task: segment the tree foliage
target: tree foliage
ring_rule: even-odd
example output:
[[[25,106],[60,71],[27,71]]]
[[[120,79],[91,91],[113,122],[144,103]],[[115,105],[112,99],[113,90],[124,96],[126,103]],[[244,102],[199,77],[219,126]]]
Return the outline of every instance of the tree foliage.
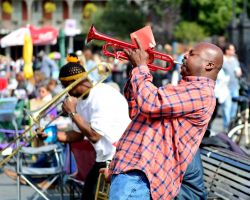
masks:
[[[183,1],[182,6],[182,18],[185,20],[190,21],[194,21],[201,25],[209,35],[220,35],[224,34],[229,24],[232,19],[233,14],[233,10],[235,11],[235,15],[238,16],[242,12],[243,6],[243,1],[245,0],[234,0],[235,4],[233,9],[233,0],[212,0],[214,1],[208,0],[189,0],[187,1]]]
[[[194,22],[190,22],[184,21],[182,22],[180,22],[175,28],[174,33],[175,39],[181,42],[189,43],[190,42],[195,42],[203,40],[206,36],[204,29],[201,26]]]
[[[152,0],[140,0],[136,1],[130,0],[108,0],[103,10],[98,10],[98,17],[95,14],[94,23],[98,28],[98,30],[109,35],[123,39],[128,39],[130,33],[144,26],[146,22],[150,22],[156,39],[160,43],[166,42],[175,38],[182,41],[197,41],[207,36],[216,35],[221,35],[225,34],[228,26],[232,18],[233,9],[237,17],[239,16],[243,9],[243,4],[244,0],[234,0],[235,4],[235,8],[233,8],[233,0]],[[248,10],[250,7],[250,1],[245,0],[248,4]]]
[[[193,0],[192,3],[195,6],[199,8],[198,13],[198,20],[197,18],[198,23],[204,26],[208,33],[212,34],[215,33],[222,33],[225,29],[229,23],[232,18],[232,0],[222,0],[224,1],[218,0],[211,1],[207,0]]]
[[[156,1],[141,0],[141,4],[145,11],[152,12],[156,15],[160,17],[163,17],[165,13],[163,12],[168,8],[170,8],[174,10],[179,9],[180,6],[182,2],[182,0],[154,0]]]
[[[96,22],[97,25],[98,23],[98,28],[103,32],[107,34],[113,35],[117,37],[126,38],[128,38],[130,33],[140,28],[144,25],[145,19],[143,14],[137,6],[126,3],[125,1],[114,0],[112,1],[108,1],[108,2],[102,14]]]
[[[161,43],[165,43],[173,39],[173,30],[175,25],[178,21],[180,18],[180,8],[182,1],[183,0],[157,0],[153,1],[143,0],[139,2],[141,2],[141,7],[148,20],[151,22],[153,30],[156,40],[160,42]]]

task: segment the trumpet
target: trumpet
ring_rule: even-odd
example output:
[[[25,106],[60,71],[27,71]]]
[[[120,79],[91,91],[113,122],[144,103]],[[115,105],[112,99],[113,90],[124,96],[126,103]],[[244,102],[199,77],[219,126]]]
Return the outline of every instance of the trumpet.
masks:
[[[129,43],[115,39],[101,33],[97,32],[94,26],[92,25],[88,33],[86,40],[87,43],[94,39],[104,41],[107,43],[103,45],[103,47],[102,51],[104,55],[110,57],[108,56],[114,57],[118,59],[122,59],[127,60],[129,59],[123,51],[116,51],[115,48],[122,49],[137,49],[137,46],[130,43]],[[146,50],[149,55],[148,66],[151,71],[161,70],[165,71],[169,71],[173,68],[174,64],[183,64],[173,60],[173,58],[169,55],[155,51],[153,48],[150,48]],[[158,59],[167,62],[167,67],[163,67],[152,64],[155,59]],[[114,52],[112,52],[108,51],[109,47],[113,47]]]
[[[100,63],[88,71],[80,78],[74,81],[61,92],[55,96],[52,100],[46,103],[41,109],[37,111],[32,115],[30,116],[32,119],[33,123],[22,133],[18,136],[10,143],[4,148],[0,151],[0,155],[8,148],[14,143],[18,143],[16,142],[21,139],[25,139],[25,135],[30,131],[36,126],[40,127],[40,121],[44,116],[45,118],[46,114],[61,103],[62,103],[61,99],[71,90],[77,85],[84,80],[87,79],[89,80],[92,86],[92,87],[85,91],[78,99],[82,98],[89,93],[90,89],[94,87],[98,84],[102,82],[109,77],[111,73],[111,69],[109,65],[106,63]],[[12,153],[0,161],[0,168],[5,164],[10,161],[11,158],[17,154],[22,148],[23,147],[33,140],[36,136],[36,134],[35,133],[32,137],[27,140],[21,145],[18,146],[14,149],[13,149]],[[99,76],[97,80],[94,80],[90,78],[90,74],[96,72],[97,72],[98,76]],[[43,130],[56,119],[55,117],[54,119],[49,122],[48,123]],[[59,117],[62,113],[62,112],[58,114]]]

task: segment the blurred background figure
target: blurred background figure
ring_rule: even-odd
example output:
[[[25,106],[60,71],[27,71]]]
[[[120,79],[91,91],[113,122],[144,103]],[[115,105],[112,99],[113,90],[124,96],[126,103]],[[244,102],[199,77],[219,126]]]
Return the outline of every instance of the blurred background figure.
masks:
[[[34,90],[35,90],[34,86],[30,81],[26,80],[26,79],[23,72],[21,71],[16,74],[16,76],[17,86],[15,90],[13,90],[14,95],[18,97],[16,98],[22,99],[26,98],[30,98],[34,97]]]
[[[218,74],[215,86],[216,105],[215,109],[211,118],[209,125],[208,124],[208,129],[211,129],[212,124],[214,120],[217,116],[219,107],[221,106],[222,107],[222,111],[223,125],[224,130],[227,130],[228,126],[230,122],[230,113],[226,113],[229,112],[230,112],[231,102],[232,102],[230,93],[229,88],[228,86],[230,77],[226,74],[224,69],[222,68]]]
[[[91,49],[87,47],[85,47],[83,51],[83,54],[85,58],[85,63],[86,61],[85,65],[87,69],[88,70],[89,70],[95,66],[96,64],[96,63],[93,58],[93,54]]]
[[[54,96],[63,90],[61,84],[58,84],[57,80],[54,79],[50,79],[48,82],[48,88],[52,94],[52,96]]]
[[[176,85],[175,86],[177,85],[179,80],[181,79],[180,70],[180,65],[175,65],[175,68],[173,72],[171,81],[172,85]],[[176,56],[175,54],[176,60],[177,62],[182,63],[182,61],[186,52],[188,51],[188,49],[186,45],[187,44],[183,44],[181,45],[180,46],[180,50],[177,54]]]
[[[37,98],[38,99],[46,103],[47,102],[51,101],[52,97],[52,95],[47,81],[43,81],[45,82],[40,83],[38,87],[38,90],[39,94]]]
[[[85,66],[86,65],[86,61],[85,56],[84,56],[82,51],[81,50],[77,50],[76,53],[76,54],[78,57],[79,61],[82,66]]]
[[[59,71],[58,65],[57,65],[55,61],[51,59],[46,55],[44,51],[40,51],[37,56],[40,63],[40,71],[44,73],[44,74],[47,79],[51,78],[58,79]]]
[[[177,74],[175,74],[176,70],[177,68],[178,70],[178,66],[176,65],[174,65],[173,68],[166,73],[167,83],[166,81],[163,85],[168,83],[171,82],[172,84],[172,78],[173,80],[174,76],[178,76],[176,78],[177,83],[179,79],[178,75],[179,73],[179,72],[177,69]],[[166,54],[172,56],[174,60],[175,58],[176,60],[176,55],[173,54],[173,47],[169,44],[168,43],[164,45],[164,49]],[[166,63],[163,64],[166,65]]]
[[[226,115],[231,115],[226,117],[226,118],[231,120],[232,119],[236,116],[237,110],[237,101],[233,100],[238,98],[239,96],[239,90],[240,88],[239,79],[242,75],[242,73],[236,53],[235,47],[232,43],[227,43],[223,49],[224,56],[223,69],[225,73],[225,74],[229,76],[228,88],[230,92],[230,96],[227,100],[228,102],[228,106],[224,106],[223,108]],[[229,122],[227,122],[227,127],[229,124]],[[231,107],[230,104],[230,100],[231,102]]]

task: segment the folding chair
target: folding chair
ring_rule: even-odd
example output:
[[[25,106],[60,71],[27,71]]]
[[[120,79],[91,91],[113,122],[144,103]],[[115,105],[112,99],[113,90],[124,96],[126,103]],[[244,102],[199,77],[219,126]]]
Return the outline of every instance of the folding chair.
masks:
[[[37,199],[41,195],[44,199],[49,200],[49,194],[47,193],[47,189],[58,180],[60,187],[60,198],[63,199],[63,178],[64,174],[63,163],[63,156],[62,158],[63,149],[54,144],[49,145],[35,148],[31,147],[23,147],[20,152],[19,159],[19,164],[17,170],[18,175],[25,180],[27,184],[31,186],[37,193],[34,199]],[[42,189],[38,187],[38,185],[33,181],[37,178],[42,178],[47,180],[47,184]],[[42,164],[46,163],[46,165],[42,166],[38,164],[38,159],[34,162],[37,163],[32,165],[32,156],[37,155],[41,162],[41,158],[43,160]]]
[[[0,101],[0,123],[1,127],[7,122],[11,122],[12,126],[13,126],[15,135],[18,136],[18,127],[17,120],[15,112],[15,110],[18,100],[16,97],[8,97],[6,98],[1,98]],[[12,147],[8,147],[4,152],[3,151],[1,156],[9,155],[12,151]],[[18,198],[18,200],[20,199],[19,191],[20,185],[19,176],[17,179],[18,192],[17,190]],[[16,167],[18,167],[19,163],[19,153],[18,153],[16,158]],[[19,146],[19,140],[16,141],[16,146]],[[4,144],[3,149],[5,146]]]
[[[18,99],[14,97],[9,97],[7,98],[0,98],[0,128],[3,130],[4,129],[13,130],[12,133],[12,137],[16,135],[17,135],[18,125],[16,119],[15,110],[16,104],[17,106]],[[4,141],[6,135],[1,135],[2,140]],[[1,131],[0,135],[1,134],[6,132]]]
[[[1,98],[0,101],[0,124],[2,125],[1,123],[11,122],[15,130],[19,129],[17,127],[17,126],[15,113],[14,113],[17,102],[18,101],[17,98],[13,97],[9,97],[7,98]]]

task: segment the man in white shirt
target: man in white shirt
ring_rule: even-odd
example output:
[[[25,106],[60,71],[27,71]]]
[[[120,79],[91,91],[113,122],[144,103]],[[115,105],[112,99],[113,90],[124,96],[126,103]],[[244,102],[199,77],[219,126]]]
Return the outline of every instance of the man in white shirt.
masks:
[[[83,191],[83,199],[91,200],[94,199],[96,186],[100,168],[106,167],[106,162],[112,159],[115,152],[115,144],[121,136],[130,122],[130,119],[128,113],[128,105],[126,99],[115,89],[108,85],[101,83],[92,88],[91,82],[87,79],[86,79],[81,82],[69,92],[70,96],[63,102],[63,110],[71,117],[73,124],[73,131],[61,132],[58,135],[58,140],[62,142],[72,142],[81,140],[87,138],[93,146],[96,152],[96,161],[86,179]],[[77,79],[84,75],[85,71],[83,67],[79,63],[76,55],[72,54],[71,55],[68,60],[69,62],[61,68],[59,78],[63,86],[66,87]],[[81,99],[76,99],[79,97],[89,89],[89,93]]]

